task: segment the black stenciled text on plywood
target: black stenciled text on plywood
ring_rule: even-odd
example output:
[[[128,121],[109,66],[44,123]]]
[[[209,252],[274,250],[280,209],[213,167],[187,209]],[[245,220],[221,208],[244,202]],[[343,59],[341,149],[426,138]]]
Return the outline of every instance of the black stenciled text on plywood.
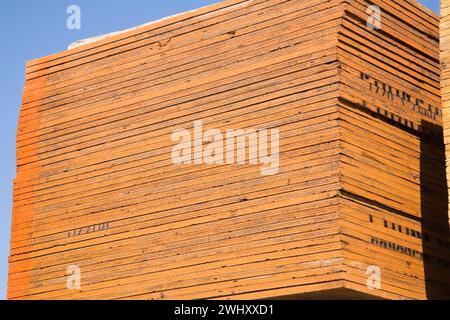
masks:
[[[399,100],[403,104],[410,105],[411,109],[415,112],[425,116],[431,119],[436,120],[438,116],[442,116],[442,111],[437,107],[430,104],[425,103],[421,98],[413,96],[407,92],[403,90],[398,89],[393,86],[383,82],[365,73],[361,72],[360,78],[363,80],[368,82],[370,87],[370,91],[371,91],[382,96],[384,96],[391,100]]]
[[[80,228],[73,229],[68,231],[68,237],[74,237],[78,236],[95,232],[104,231],[109,229],[109,222],[104,222],[106,223],[102,223],[89,226]]]
[[[371,237],[371,244],[387,249],[402,253],[439,266],[443,268],[450,269],[450,261],[441,257],[435,256],[427,252],[421,252],[399,244],[399,243],[389,241],[375,237]],[[423,242],[441,247],[442,250],[449,250],[449,243],[445,240],[427,233],[423,233],[410,228],[405,227],[397,223],[391,222],[385,219],[382,219],[384,228],[407,235],[411,237],[419,239]],[[375,217],[369,214],[369,223],[375,223]]]

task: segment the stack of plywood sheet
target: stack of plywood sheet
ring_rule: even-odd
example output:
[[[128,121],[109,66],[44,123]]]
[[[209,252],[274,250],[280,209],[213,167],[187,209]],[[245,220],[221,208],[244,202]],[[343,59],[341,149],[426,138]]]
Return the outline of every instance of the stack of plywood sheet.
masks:
[[[449,187],[450,175],[450,0],[441,0],[441,10],[440,33],[440,42],[441,54],[440,58],[442,75],[441,76],[442,109],[443,115],[444,140],[446,147],[446,156],[447,178],[447,182]],[[450,217],[450,210],[449,212],[449,219]],[[450,196],[449,198],[449,204],[450,202]]]
[[[363,290],[367,282],[360,270],[372,266],[380,267],[382,290],[413,298],[431,298],[450,297],[450,271],[449,230],[447,212],[447,200],[440,92],[439,37],[439,20],[437,16],[414,1],[372,1],[381,9],[379,18],[374,7],[368,9],[365,0],[350,1],[339,33],[338,58],[340,62],[341,87],[339,115],[341,139],[340,173],[342,186],[341,216],[344,263],[349,286]]]
[[[448,273],[448,223],[441,218],[447,209],[439,89],[438,18],[412,0],[373,1],[381,7],[381,30],[366,25],[375,11],[362,0],[229,0],[174,17],[28,63],[17,141],[17,176],[15,184],[8,294],[9,299],[164,299],[310,297],[420,299],[448,296],[449,288],[443,280]],[[232,129],[236,136],[227,136]]]

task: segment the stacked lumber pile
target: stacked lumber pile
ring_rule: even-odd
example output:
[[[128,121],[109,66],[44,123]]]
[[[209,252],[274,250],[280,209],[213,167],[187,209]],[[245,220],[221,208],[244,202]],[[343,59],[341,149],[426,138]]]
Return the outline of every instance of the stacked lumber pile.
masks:
[[[342,186],[342,239],[344,243],[343,255],[348,287],[366,291],[367,278],[362,271],[372,265],[381,269],[381,291],[397,294],[399,298],[431,299],[435,298],[450,297],[450,251],[448,246],[449,230],[447,215],[447,195],[445,175],[444,148],[442,136],[442,116],[440,98],[439,34],[439,20],[436,15],[416,2],[411,0],[371,1],[381,9],[381,19],[379,28],[371,29],[367,24],[372,13],[363,0],[350,1],[339,35],[338,58],[342,63],[341,70],[342,81],[339,110],[342,154],[340,171]]]
[[[442,109],[443,113],[443,119],[444,141],[446,148],[447,181],[450,182],[450,108],[450,0],[441,0],[440,40],[440,45],[441,53],[440,51],[441,71],[442,71],[441,78]],[[450,210],[449,212],[449,220],[450,218]],[[450,186],[449,182],[447,186]],[[449,204],[450,202],[450,196],[449,198]]]
[[[256,298],[338,287],[342,276],[337,217],[339,131],[336,111],[338,94],[337,29],[343,12],[342,1],[232,0],[188,13],[101,41],[28,63],[26,84],[17,141],[18,171],[16,180],[9,283],[9,299],[159,299],[237,297]],[[174,165],[170,156],[175,143],[170,138],[175,129],[190,129],[197,120],[203,121],[203,129],[280,129],[280,167],[277,175],[262,176],[258,165]],[[80,290],[68,290],[66,269],[78,265],[82,276]]]
[[[8,294],[9,299],[159,299],[308,297],[307,292],[319,297],[433,298],[445,296],[449,290],[443,284],[427,288],[449,270],[444,266],[448,251],[448,225],[442,223],[442,212],[447,210],[444,168],[439,86],[438,18],[412,0],[373,1],[382,7],[383,27],[378,31],[367,27],[366,1],[324,0],[229,0],[119,34],[93,43],[29,62],[17,137],[17,175],[15,183]],[[193,133],[199,120],[205,130],[279,130],[279,167],[275,175],[262,175],[260,164],[227,162],[205,163],[194,150],[190,163],[173,163],[174,133],[181,129]],[[369,288],[367,271],[371,265],[381,271],[381,287]],[[408,251],[387,245],[387,241],[412,250]],[[207,147],[211,142],[200,138],[200,147]],[[251,136],[244,150],[250,153]]]

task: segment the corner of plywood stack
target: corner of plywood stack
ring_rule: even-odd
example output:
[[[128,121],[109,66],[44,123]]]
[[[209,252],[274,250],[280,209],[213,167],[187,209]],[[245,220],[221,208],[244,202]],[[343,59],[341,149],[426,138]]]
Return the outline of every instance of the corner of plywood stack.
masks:
[[[411,0],[376,1],[370,6],[363,0],[229,0],[104,38],[93,39],[64,52],[29,62],[17,139],[17,176],[15,185],[8,294],[9,299],[159,299],[360,298],[421,299],[446,296],[448,241],[446,194],[443,157],[442,120],[439,91],[438,17]]]

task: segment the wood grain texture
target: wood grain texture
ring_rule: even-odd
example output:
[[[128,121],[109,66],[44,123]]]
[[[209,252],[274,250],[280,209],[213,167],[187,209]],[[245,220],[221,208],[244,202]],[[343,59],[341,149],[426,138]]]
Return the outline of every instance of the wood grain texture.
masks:
[[[15,180],[8,299],[249,299],[293,297],[316,293],[344,298],[349,296],[395,299],[420,299],[448,297],[448,224],[442,132],[438,18],[412,0],[372,1],[382,8],[382,28],[376,31],[367,27],[367,3],[362,0],[229,0],[27,63],[26,80],[17,136],[17,176]],[[259,165],[215,164],[173,165],[171,134],[177,129],[191,129],[199,119],[207,129],[279,129],[280,165],[277,175],[262,176]],[[67,267],[77,265],[82,273],[80,290],[67,289]],[[373,265],[381,269],[381,288],[373,290],[367,287],[367,267]]]
[[[450,1],[446,0],[442,0],[441,3],[440,37],[440,52],[441,68],[442,72],[441,77],[441,87],[443,110],[443,117],[444,139],[446,147],[446,154],[447,180],[450,181],[449,166],[450,168],[450,142],[449,138],[450,132],[450,64]],[[449,212],[449,220],[450,218],[450,210]]]

